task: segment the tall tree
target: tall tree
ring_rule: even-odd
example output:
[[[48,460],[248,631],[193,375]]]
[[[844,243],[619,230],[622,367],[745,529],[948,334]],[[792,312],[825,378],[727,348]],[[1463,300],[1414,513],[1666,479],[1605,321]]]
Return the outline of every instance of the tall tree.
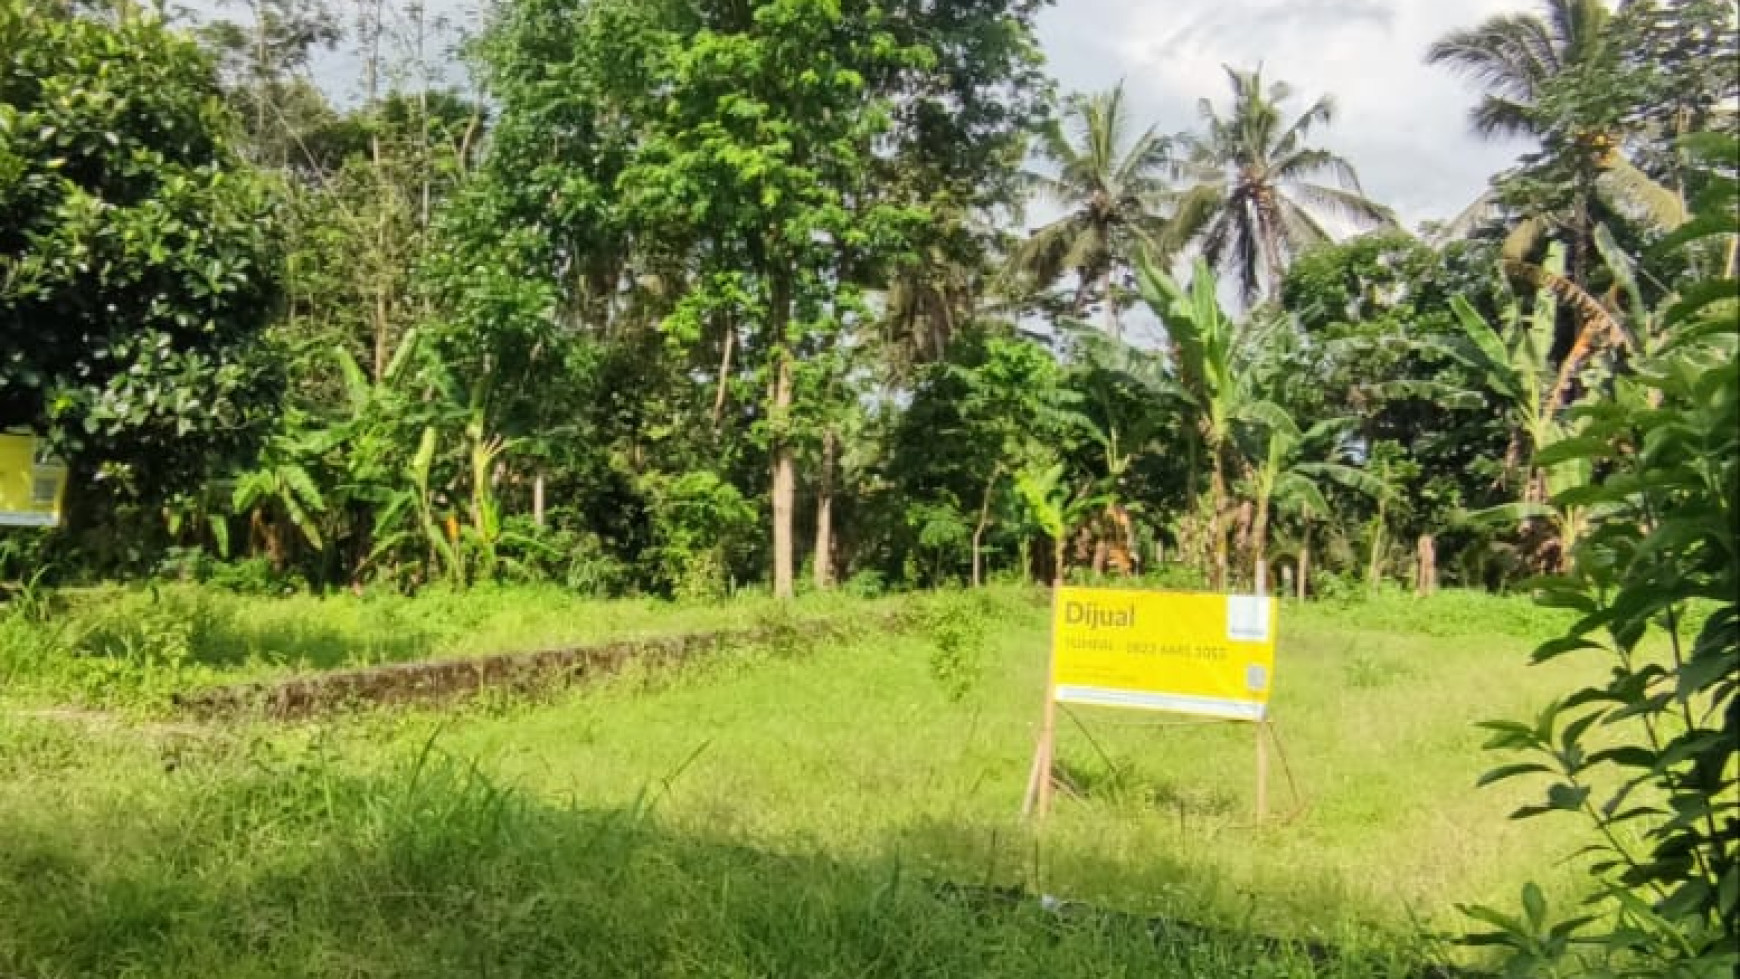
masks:
[[[1318,215],[1361,228],[1394,224],[1390,210],[1365,196],[1353,167],[1339,155],[1308,144],[1315,128],[1332,122],[1336,111],[1332,97],[1323,96],[1289,122],[1281,106],[1293,93],[1284,81],[1265,86],[1260,71],[1246,72],[1227,67],[1233,102],[1224,117],[1206,98],[1198,106],[1208,131],[1190,142],[1190,161],[1200,182],[1182,197],[1167,239],[1173,246],[1195,240],[1212,267],[1235,276],[1246,301],[1273,296],[1291,259],[1310,246],[1332,239],[1332,233]]]
[[[308,167],[317,130],[332,125],[337,116],[308,75],[315,52],[335,46],[341,34],[338,23],[324,0],[245,0],[246,20],[215,19],[201,24],[196,31],[206,46],[216,54],[226,89],[246,130],[246,152],[257,165],[275,169]]]
[[[625,294],[664,293],[663,309],[653,318],[677,348],[715,348],[718,369],[705,368],[714,417],[753,426],[770,478],[774,591],[792,593],[801,426],[799,364],[867,325],[865,295],[886,285],[893,270],[918,260],[933,231],[977,204],[979,177],[993,185],[1025,118],[997,105],[998,96],[1030,75],[1033,59],[1030,0],[987,0],[953,5],[785,0],[632,3],[625,1],[524,0],[503,10],[502,30],[485,43],[493,73],[508,84],[497,151],[509,177],[536,187],[538,197],[507,193],[534,235],[552,229],[561,248],[546,251],[544,275],[605,308]],[[750,406],[730,406],[746,377],[761,391]],[[581,58],[552,37],[583,40]],[[558,92],[546,80],[552,71],[565,78]]]
[[[1428,48],[1427,63],[1446,66],[1473,78],[1485,91],[1470,114],[1475,131],[1488,137],[1525,136],[1540,142],[1540,151],[1527,159],[1523,168],[1500,181],[1499,196],[1523,217],[1506,249],[1512,258],[1528,258],[1542,232],[1552,226],[1562,231],[1569,243],[1568,272],[1573,282],[1584,286],[1593,242],[1595,179],[1612,160],[1623,135],[1620,126],[1625,100],[1617,89],[1619,63],[1612,35],[1612,15],[1603,0],[1541,0],[1539,12],[1497,15],[1472,28],[1452,32]]]
[[[1010,270],[1030,291],[1048,289],[1068,274],[1077,278],[1070,311],[1079,317],[1097,294],[1110,333],[1118,330],[1117,298],[1114,293],[1116,273],[1128,269],[1141,249],[1153,249],[1161,239],[1172,144],[1153,125],[1132,136],[1122,83],[1106,93],[1072,96],[1064,103],[1064,120],[1053,120],[1040,131],[1036,153],[1051,172],[1026,172],[1030,189],[1045,201],[1064,210],[1064,215],[1034,231],[1010,256]]]

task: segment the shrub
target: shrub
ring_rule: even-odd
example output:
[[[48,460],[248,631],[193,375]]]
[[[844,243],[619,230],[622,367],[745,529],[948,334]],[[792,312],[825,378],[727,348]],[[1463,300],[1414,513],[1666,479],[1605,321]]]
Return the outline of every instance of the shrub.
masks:
[[[1464,910],[1496,928],[1468,940],[1507,948],[1510,974],[1732,976],[1740,958],[1735,914],[1740,905],[1740,707],[1734,696],[1740,681],[1740,551],[1735,542],[1740,512],[1740,332],[1736,328],[1733,280],[1694,284],[1668,309],[1652,350],[1618,386],[1613,402],[1581,409],[1584,433],[1542,451],[1539,465],[1582,460],[1604,479],[1559,493],[1554,505],[1590,507],[1600,522],[1575,548],[1572,572],[1545,585],[1540,600],[1581,616],[1562,636],[1539,647],[1536,662],[1593,650],[1610,659],[1609,679],[1550,705],[1531,721],[1489,721],[1491,749],[1524,752],[1530,759],[1491,770],[1482,783],[1534,773],[1552,778],[1543,802],[1516,810],[1515,819],[1559,811],[1582,814],[1600,835],[1589,870],[1595,885],[1591,913],[1553,922],[1539,887],[1524,888],[1522,917],[1480,907]],[[1735,181],[1716,180],[1720,206],[1692,225],[1688,239],[1734,227]],[[1693,632],[1686,615],[1697,602],[1701,625]]]

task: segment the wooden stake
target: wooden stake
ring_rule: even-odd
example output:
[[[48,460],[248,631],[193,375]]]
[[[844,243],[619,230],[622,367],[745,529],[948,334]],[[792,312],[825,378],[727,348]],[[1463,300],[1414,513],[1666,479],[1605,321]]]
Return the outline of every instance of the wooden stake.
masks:
[[[1055,627],[1057,609],[1062,582],[1061,575],[1053,582],[1052,609],[1047,655],[1048,667],[1041,730],[1030,775],[1023,811],[1024,816],[1036,813],[1042,820],[1048,813],[1052,796],[1056,716],[1057,712],[1055,681]]]
[[[1266,718],[1256,722],[1256,781],[1255,812],[1256,820],[1259,824],[1266,818],[1267,800],[1268,760],[1265,740],[1268,724]]]
[[[1259,824],[1265,819],[1267,807],[1267,786],[1268,762],[1265,738],[1267,721],[1266,712],[1255,723],[1256,773],[1255,818]],[[1267,596],[1267,561],[1260,555],[1256,562],[1256,593],[1259,598]]]

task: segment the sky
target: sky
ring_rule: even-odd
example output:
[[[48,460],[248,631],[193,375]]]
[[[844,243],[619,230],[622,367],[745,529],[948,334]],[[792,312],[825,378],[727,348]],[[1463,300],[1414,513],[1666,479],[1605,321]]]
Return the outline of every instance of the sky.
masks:
[[[1484,189],[1489,176],[1511,164],[1524,147],[1475,138],[1466,121],[1476,95],[1469,81],[1424,63],[1425,49],[1438,37],[1497,13],[1530,10],[1529,0],[1058,0],[1040,15],[1039,36],[1052,73],[1062,91],[1102,91],[1123,80],[1135,120],[1171,133],[1197,126],[1197,101],[1205,96],[1223,104],[1229,91],[1223,64],[1246,69],[1261,65],[1267,79],[1285,80],[1295,89],[1295,112],[1323,93],[1335,96],[1340,115],[1316,137],[1355,165],[1367,195],[1394,208],[1405,225],[1455,216]],[[340,98],[356,96],[356,58],[342,51],[323,57],[316,67],[322,82]],[[430,14],[467,27],[476,23],[480,0],[427,0]],[[225,0],[191,0],[190,7],[205,13]]]

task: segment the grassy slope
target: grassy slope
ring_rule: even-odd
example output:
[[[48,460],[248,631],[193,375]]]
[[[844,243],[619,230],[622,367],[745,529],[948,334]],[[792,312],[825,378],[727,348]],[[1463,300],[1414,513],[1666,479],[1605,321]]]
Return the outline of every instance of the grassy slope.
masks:
[[[1023,602],[998,600],[982,679],[964,700],[952,704],[931,675],[922,642],[876,639],[802,658],[715,669],[648,696],[631,683],[575,697],[566,705],[466,723],[444,734],[442,744],[507,781],[549,797],[622,805],[651,792],[664,819],[687,830],[750,840],[761,846],[872,859],[893,854],[920,868],[958,878],[1018,881],[1056,893],[1132,908],[1240,921],[1248,914],[1283,932],[1332,929],[1349,917],[1401,924],[1414,914],[1447,924],[1452,901],[1505,898],[1559,846],[1552,823],[1511,824],[1503,816],[1531,790],[1527,786],[1471,791],[1475,778],[1493,762],[1481,754],[1475,720],[1527,714],[1586,674],[1588,664],[1523,665],[1531,640],[1487,628],[1529,625],[1509,604],[1453,597],[1424,610],[1441,636],[1401,636],[1364,629],[1360,620],[1402,609],[1310,609],[1285,613],[1274,708],[1285,756],[1305,806],[1292,820],[1252,829],[1253,730],[1128,712],[1083,710],[1060,722],[1060,755],[1087,797],[1063,801],[1045,832],[1035,836],[1013,819],[1027,773],[1043,680],[1044,610]],[[1298,810],[1280,763],[1272,765],[1271,807],[1283,817]]]
[[[674,678],[627,677],[548,705],[482,704],[458,716],[393,712],[283,731],[236,729],[217,739],[0,722],[0,974],[279,975],[1380,975],[1411,915],[1453,927],[1452,901],[1502,899],[1573,847],[1560,825],[1507,823],[1502,816],[1528,789],[1470,790],[1484,766],[1471,720],[1524,713],[1574,682],[1588,664],[1521,665],[1540,616],[1520,603],[1451,595],[1424,605],[1393,599],[1355,608],[1287,608],[1275,706],[1287,757],[1308,806],[1291,821],[1250,828],[1251,730],[1228,726],[1137,726],[1143,715],[1096,711],[1063,726],[1062,758],[1088,796],[1066,800],[1038,834],[1015,820],[1043,678],[1043,608],[1003,591],[984,610],[991,627],[979,682],[957,703],[932,676],[923,640],[876,635],[798,656],[756,650]],[[1219,942],[1187,942],[1155,954],[1140,935],[1085,925],[1057,930],[1031,912],[987,917],[934,897],[915,881],[928,877],[1020,883],[1075,898],[1276,932],[1325,935],[1377,951],[1323,968]],[[560,618],[522,611],[535,645],[549,643]],[[505,623],[513,600],[484,596],[482,621]],[[1275,765],[1274,809],[1293,809],[1281,767]]]

